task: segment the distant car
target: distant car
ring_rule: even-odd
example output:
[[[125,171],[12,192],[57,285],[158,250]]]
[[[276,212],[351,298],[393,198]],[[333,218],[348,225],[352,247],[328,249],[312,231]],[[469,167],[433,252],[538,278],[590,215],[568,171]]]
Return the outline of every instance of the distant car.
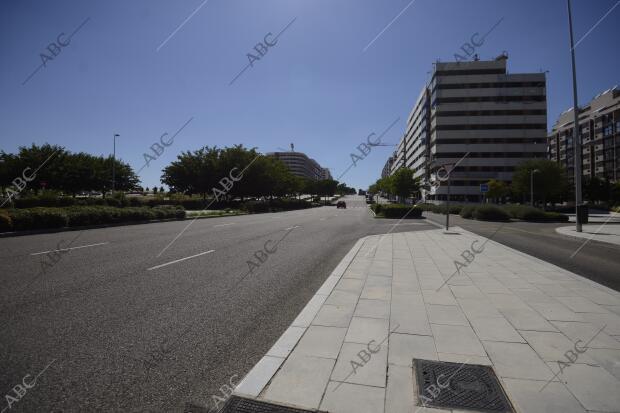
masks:
[[[346,209],[346,202],[344,201],[338,201],[336,205],[337,207],[337,209],[344,208],[342,209]]]
[[[366,204],[374,204],[375,202],[375,201],[372,197],[368,197],[367,199],[366,197]]]

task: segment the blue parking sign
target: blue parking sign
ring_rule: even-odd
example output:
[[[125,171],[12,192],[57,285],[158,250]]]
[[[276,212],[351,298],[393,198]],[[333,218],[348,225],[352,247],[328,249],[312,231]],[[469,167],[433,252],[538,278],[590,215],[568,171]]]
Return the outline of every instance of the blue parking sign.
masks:
[[[487,193],[489,190],[489,185],[487,184],[480,184],[480,192],[483,193]]]

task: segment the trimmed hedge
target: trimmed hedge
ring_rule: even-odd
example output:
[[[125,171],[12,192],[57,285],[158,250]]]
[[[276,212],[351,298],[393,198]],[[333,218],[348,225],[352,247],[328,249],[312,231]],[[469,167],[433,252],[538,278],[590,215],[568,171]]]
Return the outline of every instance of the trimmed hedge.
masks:
[[[239,209],[251,213],[256,213],[273,212],[303,209],[319,206],[321,205],[319,203],[309,202],[305,200],[295,199],[283,199],[277,198],[272,200],[262,201],[248,201],[241,204]]]
[[[477,207],[473,210],[472,217],[477,220],[488,221],[499,221],[506,222],[510,220],[510,215],[503,209],[497,206],[493,205],[485,204]]]
[[[514,218],[526,221],[535,222],[568,222],[568,216],[562,214],[557,212],[546,212],[540,209],[525,205],[507,205],[502,207]]]
[[[462,207],[460,212],[459,214],[462,218],[471,219],[473,218],[473,213],[477,206],[473,205],[467,205]]]
[[[46,208],[12,209],[0,214],[0,229],[7,231],[14,230],[23,230],[42,229],[104,224],[125,222],[170,219],[183,219],[186,211],[180,206],[144,207],[135,207],[117,208],[106,206],[91,206],[85,207],[73,206],[65,208]],[[2,218],[4,214],[8,215],[9,227],[2,226]]]
[[[399,204],[383,204],[379,209],[380,212],[377,214],[383,217],[388,218],[421,218],[423,210],[417,206],[413,207],[411,205]]]

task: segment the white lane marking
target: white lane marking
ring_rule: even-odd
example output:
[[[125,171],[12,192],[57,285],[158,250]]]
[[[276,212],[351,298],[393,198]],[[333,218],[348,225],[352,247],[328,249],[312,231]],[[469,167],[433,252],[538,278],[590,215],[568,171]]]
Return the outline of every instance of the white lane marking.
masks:
[[[300,227],[300,226],[297,225],[295,226],[284,229],[287,230],[292,230],[292,229]]]
[[[200,256],[214,252],[216,250],[210,250],[195,255],[176,260],[163,264],[152,267],[147,269],[147,271],[153,270],[156,269],[186,260]]]
[[[72,250],[77,249],[85,248],[89,247],[102,245],[109,244],[109,242],[102,242],[104,243],[99,243],[80,246],[67,248],[60,249],[33,253],[29,254],[32,256],[51,253],[54,252],[59,252]]]
[[[237,223],[232,222],[234,223],[230,223],[220,224],[214,225],[214,227],[220,227],[225,226],[234,225]]]

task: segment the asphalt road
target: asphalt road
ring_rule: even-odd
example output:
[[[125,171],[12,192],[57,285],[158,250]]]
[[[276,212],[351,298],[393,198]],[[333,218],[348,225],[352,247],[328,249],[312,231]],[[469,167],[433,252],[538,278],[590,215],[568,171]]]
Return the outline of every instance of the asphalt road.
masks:
[[[213,408],[213,395],[221,395],[219,388],[230,382],[238,382],[267,351],[290,324],[342,258],[360,237],[372,234],[431,229],[437,228],[421,220],[406,220],[395,226],[396,220],[373,219],[362,197],[347,197],[348,209],[324,207],[298,211],[196,220],[164,253],[159,254],[191,221],[181,221],[24,236],[0,239],[1,314],[0,319],[0,390],[3,396],[0,408],[8,407],[7,393],[12,396],[11,411],[183,411],[187,404]],[[12,389],[18,385],[23,386],[21,398]]]
[[[489,237],[495,241],[553,264],[620,292],[620,246],[603,242],[591,241],[567,236],[556,233],[555,228],[562,226],[575,225],[574,223],[546,223],[516,222],[504,223],[475,221],[451,215],[449,224],[458,226],[485,237]],[[445,224],[445,215],[441,215],[425,212],[425,216],[437,223]],[[609,223],[605,225],[620,225],[616,223]]]

